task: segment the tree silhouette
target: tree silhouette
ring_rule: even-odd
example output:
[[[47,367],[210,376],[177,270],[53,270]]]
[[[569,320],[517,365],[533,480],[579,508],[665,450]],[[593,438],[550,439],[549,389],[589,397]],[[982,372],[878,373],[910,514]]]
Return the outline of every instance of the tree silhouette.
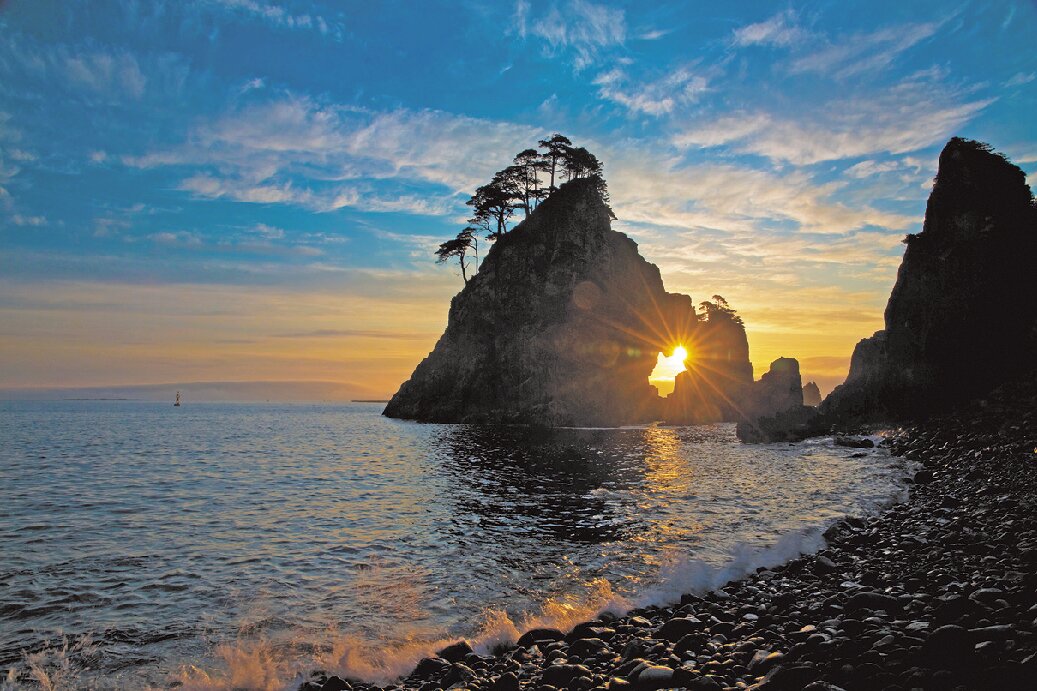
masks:
[[[713,295],[710,301],[704,301],[699,304],[704,314],[707,321],[722,320],[728,320],[739,325],[744,325],[743,320],[722,296],[718,295]]]
[[[514,202],[521,195],[513,169],[518,167],[510,167],[496,173],[490,183],[479,187],[474,195],[466,203],[474,208],[476,218],[485,218],[492,219],[496,224],[496,230],[490,231],[489,239],[495,239],[507,233],[507,222],[513,214],[516,207]]]
[[[556,133],[537,144],[546,151],[542,154],[533,148],[525,149],[515,156],[513,164],[495,173],[490,182],[477,188],[474,195],[465,203],[473,208],[473,215],[458,236],[441,244],[435,252],[439,264],[457,256],[465,283],[468,283],[466,258],[470,252],[475,252],[477,261],[477,235],[483,232],[488,240],[496,240],[508,233],[508,223],[518,208],[522,208],[526,217],[555,189],[556,173],[564,173],[567,181],[583,178],[591,180],[612,217],[616,217],[609,206],[609,197],[601,162],[585,148],[573,146],[571,140],[560,134]],[[549,173],[550,182],[546,188],[541,185],[540,173]]]
[[[444,263],[453,257],[457,257],[461,268],[464,284],[468,283],[466,257],[469,251],[475,252],[477,257],[478,241],[475,234],[479,229],[469,225],[459,233],[457,237],[442,243],[436,251],[437,263]]]
[[[563,163],[566,174],[568,180],[586,177],[601,177],[602,171],[602,163],[584,147],[568,147],[563,155]]]
[[[549,163],[550,177],[550,181],[549,192],[555,191],[555,174],[558,160],[563,158],[571,147],[572,143],[568,138],[556,132],[551,138],[544,140],[538,142],[539,147],[545,150],[543,157]]]
[[[514,161],[515,166],[521,169],[520,184],[523,193],[522,202],[527,217],[532,209],[543,199],[544,195],[539,185],[539,173],[547,170],[546,162],[535,149],[526,149],[515,156]]]

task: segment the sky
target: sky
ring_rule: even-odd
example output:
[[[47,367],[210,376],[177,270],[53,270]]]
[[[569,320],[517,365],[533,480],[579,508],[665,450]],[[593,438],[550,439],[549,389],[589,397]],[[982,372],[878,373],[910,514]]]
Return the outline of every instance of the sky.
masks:
[[[359,397],[391,395],[435,344],[462,279],[456,265],[436,265],[431,250],[463,227],[469,195],[518,152],[559,131],[602,159],[620,229],[659,267],[668,291],[690,294],[696,302],[721,293],[745,320],[757,377],[779,356],[798,357],[804,375],[826,391],[844,378],[854,343],[878,330],[908,233],[919,232],[940,149],[955,134],[988,142],[1032,176],[1037,169],[1037,2],[891,2],[496,2],[272,0],[0,0],[0,387],[106,386],[198,381],[328,381]]]

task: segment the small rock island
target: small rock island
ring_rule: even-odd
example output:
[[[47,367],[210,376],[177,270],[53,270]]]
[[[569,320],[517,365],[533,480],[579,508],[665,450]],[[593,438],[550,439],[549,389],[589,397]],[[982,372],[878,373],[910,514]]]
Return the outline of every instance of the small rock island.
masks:
[[[564,183],[515,228],[495,240],[478,271],[452,301],[446,330],[431,353],[385,407],[386,416],[436,422],[517,423],[556,426],[615,426],[658,419],[660,399],[648,380],[659,353],[689,340],[699,323],[690,296],[666,292],[658,268],[640,256],[635,241],[611,228],[611,213],[594,180],[582,178]]]

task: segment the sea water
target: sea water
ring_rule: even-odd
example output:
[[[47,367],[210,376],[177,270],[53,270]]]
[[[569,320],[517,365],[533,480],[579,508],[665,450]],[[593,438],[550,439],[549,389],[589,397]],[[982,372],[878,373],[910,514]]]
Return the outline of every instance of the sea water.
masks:
[[[882,449],[846,449],[820,438],[796,444],[742,445],[735,439],[733,425],[551,430],[424,424],[382,418],[379,404],[172,404],[131,401],[0,402],[0,669],[94,687],[163,687],[176,680],[188,688],[290,688],[296,674],[318,668],[367,679],[390,680],[442,643],[465,637],[485,651],[535,625],[567,626],[600,612],[674,600],[683,592],[714,588],[761,565],[776,564],[822,545],[820,531],[841,516],[866,514],[903,496],[906,468]]]

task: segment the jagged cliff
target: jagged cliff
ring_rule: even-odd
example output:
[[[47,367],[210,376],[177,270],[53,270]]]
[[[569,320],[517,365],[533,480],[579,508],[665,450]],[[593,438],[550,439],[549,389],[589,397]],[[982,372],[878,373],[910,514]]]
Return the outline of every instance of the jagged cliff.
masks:
[[[557,426],[620,425],[659,419],[661,400],[648,380],[658,354],[690,339],[699,322],[690,296],[665,292],[658,268],[641,257],[632,239],[611,229],[611,213],[591,180],[574,180],[562,186],[530,214],[528,218],[493,244],[478,272],[451,302],[447,328],[430,354],[392,398],[383,413],[390,417],[441,422],[518,423]]]
[[[923,231],[906,237],[907,249],[885,312],[885,329],[860,342],[854,351],[847,381],[828,396],[820,407],[827,420],[886,419],[920,417],[980,395],[1032,369],[1037,328],[1037,211],[1024,172],[984,144],[954,137],[940,154],[938,175],[928,201]]]

